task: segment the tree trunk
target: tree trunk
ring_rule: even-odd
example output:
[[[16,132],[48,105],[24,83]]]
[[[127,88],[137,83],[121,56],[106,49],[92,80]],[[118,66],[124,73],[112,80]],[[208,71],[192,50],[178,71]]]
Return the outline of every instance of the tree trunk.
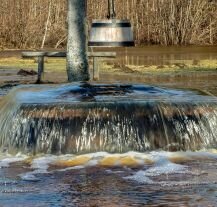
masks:
[[[42,42],[41,47],[42,50],[44,47],[45,42],[48,30],[50,20],[51,12],[51,7],[52,1],[49,2],[48,13],[47,20],[45,26],[45,31]]]
[[[88,81],[89,79],[88,65],[87,52],[87,48],[86,27],[86,23],[85,0],[68,0],[68,33],[67,54],[67,68],[68,80],[69,82],[78,81]]]

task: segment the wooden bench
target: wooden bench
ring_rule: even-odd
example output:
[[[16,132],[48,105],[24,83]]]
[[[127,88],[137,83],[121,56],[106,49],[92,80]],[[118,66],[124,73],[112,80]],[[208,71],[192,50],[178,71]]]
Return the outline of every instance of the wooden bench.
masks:
[[[44,58],[46,57],[50,57],[63,58],[67,56],[66,52],[22,52],[22,57],[25,58],[38,58],[38,78],[37,82],[41,82],[41,81],[43,77],[44,69]],[[116,57],[116,53],[114,52],[88,52],[88,56],[89,58],[93,58],[93,80],[99,80],[99,69],[100,65],[99,63],[101,58],[114,58]]]

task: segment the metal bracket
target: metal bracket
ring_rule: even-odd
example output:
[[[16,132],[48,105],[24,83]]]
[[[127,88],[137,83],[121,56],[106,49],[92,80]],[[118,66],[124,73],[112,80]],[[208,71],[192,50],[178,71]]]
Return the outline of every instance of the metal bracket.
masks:
[[[108,13],[107,18],[110,19],[115,19],[116,18],[115,5],[114,0],[108,0]]]

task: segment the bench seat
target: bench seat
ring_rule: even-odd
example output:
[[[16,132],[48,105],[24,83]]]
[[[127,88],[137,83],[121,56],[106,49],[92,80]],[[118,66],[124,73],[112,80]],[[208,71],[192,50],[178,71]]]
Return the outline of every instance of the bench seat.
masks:
[[[41,82],[43,77],[44,69],[44,58],[47,57],[65,58],[67,55],[67,53],[63,51],[63,52],[42,51],[41,51],[30,51],[26,52],[22,52],[22,57],[25,58],[38,58],[38,78],[37,82]],[[116,57],[116,53],[114,52],[88,52],[88,56],[89,58],[93,58],[93,80],[99,80],[99,62],[101,58],[114,58]]]

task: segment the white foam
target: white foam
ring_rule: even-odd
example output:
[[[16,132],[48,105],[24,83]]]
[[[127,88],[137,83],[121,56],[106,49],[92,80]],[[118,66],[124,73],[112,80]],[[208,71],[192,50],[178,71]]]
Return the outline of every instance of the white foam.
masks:
[[[27,181],[36,182],[41,180],[35,176],[35,175],[30,172],[29,173],[21,174],[20,176],[22,180]]]
[[[19,153],[20,154],[18,154],[15,156],[14,157],[10,155],[7,155],[7,157],[1,160],[0,161],[0,168],[7,167],[11,166],[10,165],[10,164],[23,161],[27,159],[28,157],[25,155],[23,155]]]
[[[31,168],[36,170],[32,171],[38,174],[39,173],[45,173],[49,172],[47,171],[49,167],[49,165],[58,159],[58,157],[56,156],[48,155],[46,156],[34,159],[32,162],[31,167]]]
[[[95,160],[93,159],[89,161],[88,160],[87,164],[84,165],[87,167],[91,167],[99,165],[98,164],[98,160]]]
[[[167,152],[161,151],[163,152],[153,152],[149,153],[150,158],[154,161],[154,164],[149,168],[145,170],[141,170],[137,172],[130,176],[124,177],[124,179],[132,180],[143,184],[150,184],[163,187],[184,186],[199,185],[205,185],[211,183],[209,182],[202,182],[190,180],[188,181],[184,180],[180,181],[155,181],[155,178],[162,175],[187,174],[193,176],[199,176],[207,173],[203,171],[199,172],[197,172],[191,171],[191,169],[185,165],[178,164],[174,163],[169,160],[171,158],[178,157],[183,158],[187,160],[190,158],[191,159],[197,160],[204,159],[217,159],[217,154],[205,151],[191,152],[192,151],[184,152]]]
[[[188,172],[187,166],[177,164],[170,162],[167,158],[163,157],[160,157],[156,162],[153,167],[150,168],[145,171],[146,176],[151,176],[149,177],[162,175],[169,174],[182,174]]]
[[[150,154],[150,155],[155,162],[153,166],[152,166],[146,170],[141,170],[137,172],[130,176],[124,177],[124,179],[132,180],[143,184],[166,184],[153,181],[150,177],[156,177],[161,175],[178,174],[182,174],[189,173],[188,167],[184,165],[176,164],[169,161],[167,157],[167,153],[155,152],[154,152]]]
[[[70,167],[62,169],[55,170],[52,172],[64,172],[72,170],[76,170],[83,169],[86,167],[84,166],[73,166],[75,167]]]
[[[32,162],[31,167],[32,170],[33,168],[33,171],[25,173],[19,175],[22,180],[29,181],[39,181],[40,179],[35,176],[38,174],[45,174],[49,173],[48,170],[50,164],[56,160],[57,160],[57,156],[47,155],[46,156],[34,159]]]
[[[97,153],[93,153],[87,154],[87,156],[92,158],[93,159],[94,158],[98,158],[105,157],[111,154],[107,153],[108,152],[95,152]]]
[[[171,152],[162,151],[160,152],[151,152],[150,154],[152,158],[161,156],[169,158],[178,157],[186,158],[187,159],[191,158],[192,159],[201,159],[199,158],[205,159],[203,158],[217,159],[217,154],[210,151],[207,151],[202,150],[194,152],[190,151],[187,151],[183,152],[185,151]]]
[[[89,161],[83,165],[68,167],[68,166],[63,169],[51,171],[50,173],[48,170],[50,165],[54,164],[59,161],[69,161],[80,157],[75,155],[70,154],[57,156],[51,155],[44,155],[40,157],[33,159],[30,167],[32,171],[19,175],[23,180],[32,181],[38,181],[37,174],[43,174],[52,173],[56,171],[60,171],[61,172],[71,170],[76,170],[81,169],[87,167],[91,167],[99,165],[100,161],[105,158],[112,157],[124,158],[125,157],[131,157],[137,161],[142,167],[143,164],[146,168],[135,173],[129,176],[123,177],[128,180],[132,180],[136,181],[140,183],[149,183],[163,185],[168,185],[168,181],[164,181],[156,183],[154,180],[157,176],[173,174],[188,174],[193,176],[197,176],[201,175],[201,172],[196,172],[192,171],[185,165],[178,164],[171,162],[172,158],[180,158],[187,161],[189,159],[200,160],[206,158],[217,159],[217,154],[208,151],[190,152],[192,151],[184,152],[173,152],[157,151],[148,153],[130,152],[122,154],[113,154],[105,152],[89,153],[91,154],[81,155],[89,158]],[[0,167],[9,167],[11,163],[23,161],[29,157],[21,154],[17,154],[16,156],[6,155],[0,157]],[[153,161],[153,165],[145,165],[145,159]],[[187,183],[183,183],[171,182],[171,185],[187,185]],[[120,173],[113,170],[109,171],[108,169],[107,173]],[[134,171],[130,171],[131,174]],[[120,164],[118,166],[122,167]]]
[[[113,174],[120,174],[125,172],[123,171],[119,171],[109,170],[105,170],[106,173]]]
[[[185,187],[190,186],[201,185],[216,184],[216,182],[206,181],[201,181],[203,182],[198,181],[194,181],[190,180],[191,181],[166,181],[156,182],[153,184],[158,185],[159,185],[163,187]]]
[[[144,171],[139,171],[137,172],[133,175],[125,177],[124,178],[124,179],[131,180],[135,181],[142,184],[152,184],[155,182],[146,176],[146,172]]]

